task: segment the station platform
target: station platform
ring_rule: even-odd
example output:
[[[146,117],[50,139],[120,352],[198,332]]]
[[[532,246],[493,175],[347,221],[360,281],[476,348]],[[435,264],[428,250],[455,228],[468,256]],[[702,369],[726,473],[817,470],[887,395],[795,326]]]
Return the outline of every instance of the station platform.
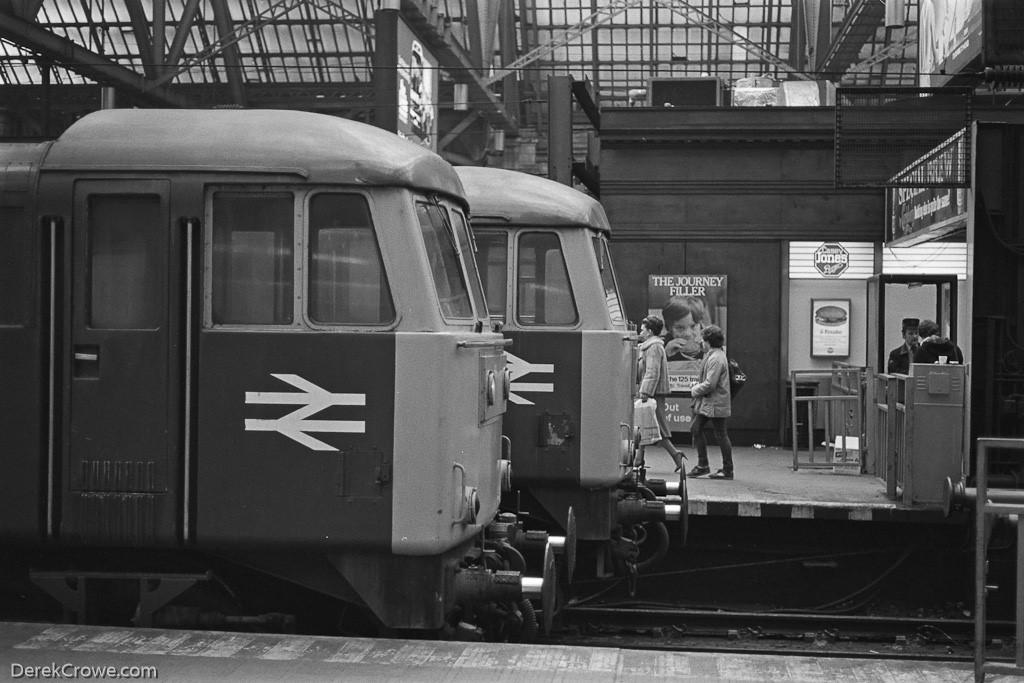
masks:
[[[946,518],[941,504],[910,506],[886,498],[884,481],[872,475],[834,474],[831,469],[793,469],[792,449],[776,447],[733,447],[734,480],[717,480],[704,477],[688,478],[689,515],[760,517],[925,523],[957,523]],[[646,450],[647,478],[678,479],[672,460],[662,448],[650,445]],[[711,471],[721,468],[721,453],[710,436],[709,457]],[[688,458],[683,464],[689,472],[697,463],[696,451],[691,445],[678,446]]]
[[[722,653],[674,652],[566,646],[258,634],[20,623],[1,623],[0,632],[0,670],[4,679],[107,678],[171,681],[183,680],[238,681],[327,680],[395,681],[587,681],[694,680],[843,682],[847,681],[958,682],[972,679],[973,669],[971,663]]]

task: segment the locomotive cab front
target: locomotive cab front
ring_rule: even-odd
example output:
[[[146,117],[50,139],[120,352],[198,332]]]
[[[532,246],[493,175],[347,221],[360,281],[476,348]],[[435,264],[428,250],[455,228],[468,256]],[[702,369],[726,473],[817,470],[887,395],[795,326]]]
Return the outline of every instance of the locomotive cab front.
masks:
[[[491,328],[473,255],[462,185],[450,166],[433,153],[365,124],[302,112],[113,110],[87,115],[52,143],[31,150],[31,183],[19,165],[22,217],[16,229],[24,232],[26,311],[39,311],[30,335],[3,337],[5,355],[45,359],[35,373],[4,372],[30,389],[48,376],[40,417],[4,431],[7,443],[46,445],[0,464],[0,476],[42,483],[14,493],[16,528],[2,528],[4,538],[37,539],[52,547],[136,550],[175,548],[221,557],[368,608],[379,624],[389,628],[439,629],[458,607],[460,574],[481,564],[475,542],[496,514],[509,463],[503,458],[502,423],[508,396],[503,337]]]
[[[512,440],[513,496],[508,504],[543,510],[550,524],[560,525],[580,540],[604,542],[620,536],[620,524],[665,519],[664,504],[623,497],[621,486],[627,478],[632,447],[632,407],[636,384],[637,353],[634,334],[627,329],[608,246],[610,226],[600,203],[582,193],[549,180],[502,169],[456,167],[470,200],[471,219],[478,246],[477,258],[492,317],[503,322],[503,332],[513,341],[507,352],[512,383],[505,432]],[[567,529],[569,517],[574,517],[575,529]]]

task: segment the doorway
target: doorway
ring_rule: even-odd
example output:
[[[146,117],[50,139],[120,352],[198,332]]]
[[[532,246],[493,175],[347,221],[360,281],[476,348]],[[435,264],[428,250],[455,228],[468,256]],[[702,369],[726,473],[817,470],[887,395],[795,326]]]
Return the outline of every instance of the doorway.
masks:
[[[876,371],[885,372],[888,352],[902,343],[902,320],[907,317],[934,320],[940,328],[940,334],[956,343],[957,317],[957,275],[925,275],[883,274],[873,276],[867,280],[868,294],[867,356],[868,362],[874,362]]]

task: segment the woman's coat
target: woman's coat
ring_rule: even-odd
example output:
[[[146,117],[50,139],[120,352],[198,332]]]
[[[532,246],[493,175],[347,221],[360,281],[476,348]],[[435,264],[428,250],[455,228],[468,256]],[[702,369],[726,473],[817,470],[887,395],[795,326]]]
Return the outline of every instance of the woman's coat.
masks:
[[[663,338],[657,336],[652,336],[641,344],[640,351],[639,373],[641,378],[639,390],[641,394],[652,396],[669,394],[670,388],[668,370]]]
[[[698,383],[691,387],[691,393],[694,397],[693,407],[694,412],[713,418],[723,418],[731,416],[731,395],[729,379],[728,363],[725,351],[721,348],[712,348],[705,355],[701,365]]]

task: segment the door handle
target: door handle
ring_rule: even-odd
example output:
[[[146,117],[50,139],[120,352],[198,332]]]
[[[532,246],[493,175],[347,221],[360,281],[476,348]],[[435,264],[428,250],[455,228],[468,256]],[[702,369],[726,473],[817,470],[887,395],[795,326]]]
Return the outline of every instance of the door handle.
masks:
[[[75,345],[73,355],[73,378],[80,379],[98,378],[100,351],[99,347],[95,345]]]

